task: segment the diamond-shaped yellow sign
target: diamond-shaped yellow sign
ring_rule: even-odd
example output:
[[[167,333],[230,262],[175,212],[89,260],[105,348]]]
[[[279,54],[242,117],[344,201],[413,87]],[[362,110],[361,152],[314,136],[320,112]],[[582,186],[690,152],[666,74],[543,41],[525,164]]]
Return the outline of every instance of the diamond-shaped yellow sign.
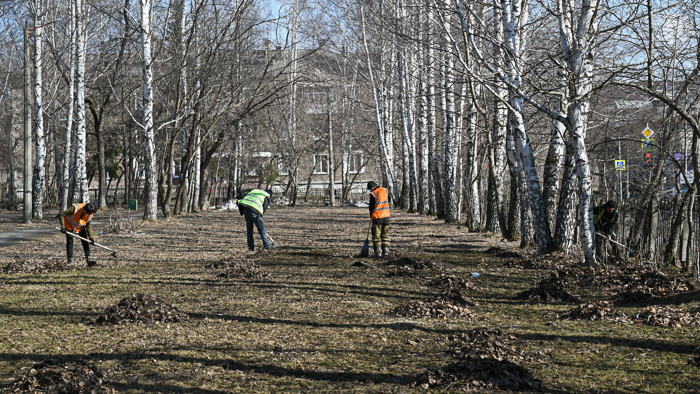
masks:
[[[648,127],[644,129],[642,133],[645,137],[650,138],[654,133],[655,132]]]

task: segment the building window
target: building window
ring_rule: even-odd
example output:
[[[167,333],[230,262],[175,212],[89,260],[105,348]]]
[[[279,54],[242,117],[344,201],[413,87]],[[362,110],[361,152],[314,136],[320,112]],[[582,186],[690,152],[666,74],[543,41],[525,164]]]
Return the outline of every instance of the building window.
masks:
[[[360,173],[364,173],[364,165],[363,152],[359,151],[351,153],[349,157],[348,168],[348,172],[353,174]]]
[[[315,154],[314,157],[314,165],[315,167],[314,174],[328,174],[328,154]]]

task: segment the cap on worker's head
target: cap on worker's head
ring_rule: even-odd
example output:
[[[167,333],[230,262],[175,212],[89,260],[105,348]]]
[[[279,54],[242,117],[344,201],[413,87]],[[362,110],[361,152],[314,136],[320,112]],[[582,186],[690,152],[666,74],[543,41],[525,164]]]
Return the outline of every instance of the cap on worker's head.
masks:
[[[89,213],[96,213],[97,211],[97,209],[94,203],[89,203],[85,205],[85,211]]]
[[[378,185],[377,183],[373,181],[369,181],[367,184],[367,189],[370,190],[374,189],[374,188],[378,187]]]
[[[610,200],[606,202],[605,206],[608,208],[616,208],[616,202],[614,200]]]

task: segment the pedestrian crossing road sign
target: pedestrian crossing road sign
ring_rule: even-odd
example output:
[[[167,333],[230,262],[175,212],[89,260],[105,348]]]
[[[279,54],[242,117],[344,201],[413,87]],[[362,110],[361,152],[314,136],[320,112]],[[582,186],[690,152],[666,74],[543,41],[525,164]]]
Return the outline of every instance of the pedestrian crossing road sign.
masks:
[[[652,139],[642,139],[642,150],[645,151],[652,151],[653,149],[653,144],[654,140]]]
[[[624,160],[615,160],[615,169],[618,171],[622,171],[626,170],[626,161]]]

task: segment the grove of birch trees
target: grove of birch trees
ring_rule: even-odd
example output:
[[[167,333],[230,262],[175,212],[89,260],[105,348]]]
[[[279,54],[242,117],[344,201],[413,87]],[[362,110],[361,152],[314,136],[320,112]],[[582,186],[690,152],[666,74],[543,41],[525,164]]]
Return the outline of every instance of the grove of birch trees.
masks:
[[[241,0],[1,0],[0,98],[2,139],[0,179],[5,207],[17,206],[22,140],[16,129],[21,122],[21,73],[24,67],[22,37],[25,21],[31,26],[33,94],[33,215],[41,219],[44,206],[61,206],[91,199],[88,186],[97,180],[97,199],[101,208],[139,198],[145,208],[144,219],[181,214],[207,208],[216,182],[226,177],[231,199],[244,182],[245,162],[254,151],[271,150],[288,175],[280,186],[293,207],[308,176],[299,164],[321,150],[329,155],[330,185],[341,182],[345,199],[352,181],[349,161],[353,150],[362,150],[399,207],[416,214],[431,215],[470,231],[491,232],[546,254],[555,250],[580,256],[588,264],[596,265],[592,208],[603,200],[616,199],[622,212],[617,237],[627,254],[659,263],[677,263],[700,278],[700,259],[698,255],[697,156],[700,134],[698,88],[700,53],[698,1],[650,0],[316,0],[259,1]],[[309,104],[326,108],[322,136],[309,137]],[[310,85],[327,92],[314,103],[301,96]],[[641,147],[645,127],[655,131],[653,139]],[[325,77],[307,72],[314,61]],[[625,159],[624,172],[615,162]],[[328,204],[337,204],[331,191]]]

